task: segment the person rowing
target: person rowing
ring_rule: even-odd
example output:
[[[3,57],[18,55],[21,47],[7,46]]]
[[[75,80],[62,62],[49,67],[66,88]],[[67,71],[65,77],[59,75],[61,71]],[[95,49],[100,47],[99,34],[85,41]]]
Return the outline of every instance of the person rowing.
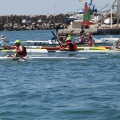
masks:
[[[7,38],[2,34],[0,38],[1,41],[4,42],[9,42]]]
[[[90,33],[87,33],[86,36],[87,45],[85,46],[92,46],[90,47],[95,46],[95,41]]]
[[[117,50],[118,49],[120,49],[120,40],[119,40],[115,42]]]
[[[86,38],[83,32],[80,32],[79,35],[79,43],[81,44],[85,44],[86,42]]]
[[[21,57],[22,58],[26,56],[27,54],[26,48],[22,45],[21,44],[20,40],[17,40],[14,42],[15,46],[15,55],[14,56],[10,54],[6,56],[11,57]],[[5,46],[5,45],[2,47],[9,49],[12,47],[10,46]]]
[[[76,42],[72,42],[72,38],[71,35],[68,35],[67,40],[66,38],[66,43],[65,44],[61,44],[61,50],[66,50],[66,48],[69,48],[67,50],[69,51],[73,51],[77,50],[77,47]]]
[[[72,37],[69,33],[66,37],[68,38],[65,40],[65,44],[62,43],[59,39],[58,35],[55,35],[53,31],[51,31],[53,35],[57,38],[57,40],[60,45],[60,50],[62,51],[66,50],[71,51],[73,51],[77,50],[77,47],[76,42],[72,42]],[[67,48],[68,49],[66,49],[66,48]]]
[[[111,50],[116,50],[120,49],[120,40],[118,40],[114,42],[110,49],[110,50],[113,49]]]

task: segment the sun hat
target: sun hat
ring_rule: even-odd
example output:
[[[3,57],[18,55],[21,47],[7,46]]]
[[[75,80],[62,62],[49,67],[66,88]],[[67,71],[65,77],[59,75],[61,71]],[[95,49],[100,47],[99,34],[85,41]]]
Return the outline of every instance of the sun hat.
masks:
[[[20,43],[20,40],[17,40],[13,43]]]
[[[86,33],[86,35],[90,35],[90,33]]]

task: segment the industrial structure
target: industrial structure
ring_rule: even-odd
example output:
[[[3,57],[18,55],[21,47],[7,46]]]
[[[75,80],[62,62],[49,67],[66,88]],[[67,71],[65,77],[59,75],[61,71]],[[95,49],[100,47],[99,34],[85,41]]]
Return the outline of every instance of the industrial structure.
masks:
[[[72,34],[78,34],[85,25],[88,25],[88,27],[85,27],[85,32],[89,32],[93,34],[120,34],[120,23],[119,25],[120,21],[120,0],[114,0],[113,4],[109,5],[110,4],[105,5],[101,10],[96,10],[94,5],[94,8],[92,2],[94,0],[90,0],[90,4],[85,2],[83,13],[82,11],[80,14],[82,17],[82,19],[78,19],[73,21],[68,28],[69,29],[64,29],[64,30],[64,34],[65,32],[67,33],[72,30],[74,29],[74,33]],[[92,14],[90,13],[91,9],[94,9],[95,11],[94,10]],[[62,33],[63,31],[61,30],[60,29],[59,33]],[[92,7],[90,6],[91,4],[92,6]],[[88,9],[89,7],[89,11]]]

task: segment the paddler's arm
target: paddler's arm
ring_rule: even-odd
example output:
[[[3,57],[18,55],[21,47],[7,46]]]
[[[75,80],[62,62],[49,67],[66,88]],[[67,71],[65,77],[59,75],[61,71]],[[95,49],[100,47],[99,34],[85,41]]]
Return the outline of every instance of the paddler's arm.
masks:
[[[11,49],[13,47],[11,46],[3,45],[1,46],[5,49]]]

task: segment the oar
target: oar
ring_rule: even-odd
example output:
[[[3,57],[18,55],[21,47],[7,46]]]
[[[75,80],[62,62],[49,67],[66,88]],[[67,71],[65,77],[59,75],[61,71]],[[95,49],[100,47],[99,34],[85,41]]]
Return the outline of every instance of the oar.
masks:
[[[55,36],[57,40],[61,47],[62,44],[59,40],[58,34],[57,36],[53,31],[51,31],[54,36]]]
[[[72,31],[69,32],[72,33],[76,30],[72,30]]]

